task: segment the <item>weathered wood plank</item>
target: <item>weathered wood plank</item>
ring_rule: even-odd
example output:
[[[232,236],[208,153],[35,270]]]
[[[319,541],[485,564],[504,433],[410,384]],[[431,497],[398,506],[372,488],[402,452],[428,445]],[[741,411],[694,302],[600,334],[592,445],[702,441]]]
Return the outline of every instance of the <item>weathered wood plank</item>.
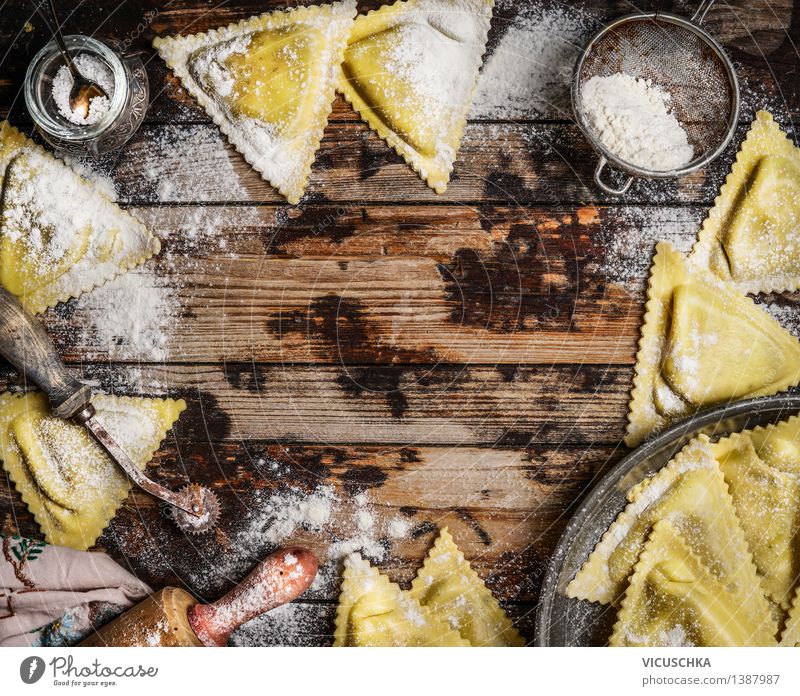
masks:
[[[246,443],[188,443],[179,427],[155,458],[151,473],[169,486],[182,485],[188,476],[213,488],[221,500],[224,515],[214,536],[187,538],[177,532],[153,498],[139,492],[132,494],[98,544],[152,585],[183,584],[207,599],[213,599],[244,575],[255,562],[279,545],[298,543],[313,549],[326,564],[308,599],[332,601],[337,596],[341,554],[364,545],[366,553],[378,554],[378,563],[396,581],[409,583],[440,527],[447,526],[466,555],[498,596],[507,601],[535,601],[546,562],[572,511],[597,477],[618,460],[622,452],[607,446],[535,446],[520,450],[463,448],[389,447],[282,446],[262,441]],[[289,491],[320,492],[330,489],[329,519],[316,530],[286,524],[299,504]],[[0,519],[3,531],[39,536],[38,529],[16,493],[0,487]],[[360,512],[369,516],[370,526],[366,532],[359,528]],[[390,531],[399,521],[400,533]]]
[[[77,374],[119,394],[167,394],[185,397],[193,414],[181,421],[181,431],[192,440],[230,441],[266,439],[297,442],[484,445],[524,446],[533,443],[618,443],[624,431],[632,367],[579,365],[505,366],[432,365],[428,366],[312,366],[243,364],[138,366],[85,364],[74,367]],[[15,372],[0,381],[3,388],[20,380]]]
[[[440,195],[430,190],[418,176],[363,123],[330,123],[313,167],[305,199],[305,203],[376,203],[383,202],[426,203],[471,202],[557,205],[619,201],[599,192],[592,179],[597,157],[575,126],[566,124],[471,124],[467,127],[455,170],[447,191]],[[283,202],[278,194],[223,139],[216,126],[204,124],[185,125],[152,125],[143,127],[121,153],[107,156],[100,164],[113,176],[122,201],[132,205],[170,203]],[[638,181],[624,199],[628,204],[711,203],[730,167],[735,150],[732,146],[725,155],[706,169],[675,181]],[[737,144],[747,130],[742,125],[737,132]]]
[[[128,278],[131,305],[147,313],[170,312],[160,323],[164,333],[163,360],[211,362],[220,361],[387,363],[631,363],[639,330],[646,262],[621,284],[614,282],[619,255],[606,256],[610,233],[640,239],[643,259],[651,253],[655,239],[679,237],[683,245],[690,243],[701,209],[675,209],[673,217],[664,212],[645,230],[624,230],[625,219],[637,223],[640,209],[562,208],[558,210],[493,207],[410,207],[399,212],[393,207],[311,207],[288,216],[278,208],[145,208],[134,211],[165,240],[163,253]],[[107,306],[89,296],[48,311],[43,318],[61,353],[69,360],[153,359],[152,355],[137,353],[124,334],[115,337],[90,329],[109,312],[127,312],[128,306]],[[156,288],[163,307],[148,306],[146,288]]]
[[[665,240],[688,252],[705,213],[705,208],[582,207],[530,208],[483,205],[396,208],[391,206],[309,206],[303,210],[267,207],[141,208],[134,211],[165,239],[162,255],[126,277],[128,291],[109,308],[98,292],[45,313],[44,320],[62,355],[73,361],[160,361],[382,364],[460,363],[471,364],[631,364],[638,341],[647,275],[656,241]],[[795,294],[763,299],[791,331],[800,326],[800,305]],[[129,337],[137,322],[151,324],[163,333],[163,346],[150,353]],[[91,327],[105,324],[107,312],[127,312],[131,306],[150,316],[118,322],[113,335]]]

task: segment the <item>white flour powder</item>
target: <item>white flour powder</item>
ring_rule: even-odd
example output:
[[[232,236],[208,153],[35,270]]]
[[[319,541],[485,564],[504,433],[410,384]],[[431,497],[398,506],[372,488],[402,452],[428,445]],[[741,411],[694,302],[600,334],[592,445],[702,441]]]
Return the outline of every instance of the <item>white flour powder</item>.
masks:
[[[678,168],[691,161],[694,155],[693,147],[689,144],[686,132],[668,108],[670,96],[651,81],[633,77],[623,72],[604,77],[596,76],[589,79],[582,89],[583,106],[590,125],[594,130],[602,143],[622,160],[651,171],[665,171]]]
[[[106,113],[110,105],[110,98],[114,92],[114,80],[112,71],[102,60],[94,56],[86,54],[80,54],[74,60],[74,64],[81,76],[90,81],[100,86],[108,97],[95,97],[90,100],[89,111],[85,117],[81,114],[72,110],[69,98],[74,82],[72,75],[65,64],[60,67],[53,81],[52,89],[54,102],[62,116],[72,123],[79,125],[89,125],[98,122]]]

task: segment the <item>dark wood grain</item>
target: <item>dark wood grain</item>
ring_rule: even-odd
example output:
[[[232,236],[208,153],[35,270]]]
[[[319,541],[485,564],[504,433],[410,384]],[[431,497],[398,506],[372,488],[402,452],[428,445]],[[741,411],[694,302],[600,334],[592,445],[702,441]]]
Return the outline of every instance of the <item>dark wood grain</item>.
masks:
[[[744,104],[734,144],[712,167],[676,182],[637,182],[625,199],[606,199],[591,182],[596,156],[571,121],[567,91],[571,58],[558,68],[563,82],[551,98],[517,114],[471,118],[448,192],[437,196],[337,98],[303,203],[290,207],[236,154],[150,48],[153,36],[201,31],[284,5],[283,0],[62,2],[66,29],[121,40],[132,50],[143,50],[153,99],[145,126],[126,148],[91,165],[111,177],[124,204],[164,240],[161,255],[133,273],[142,285],[158,284],[174,303],[163,356],[126,354],[124,335],[110,344],[91,330],[91,312],[78,300],[48,311],[42,319],[74,374],[111,393],[182,396],[189,406],[151,464],[150,474],[170,487],[193,479],[214,488],[224,507],[219,531],[210,538],[187,538],[178,533],[152,498],[134,491],[97,544],[153,586],[182,585],[204,599],[216,599],[272,548],[267,501],[292,490],[308,493],[329,485],[339,500],[331,524],[321,531],[295,530],[279,542],[305,543],[326,559],[336,543],[353,533],[353,499],[359,491],[367,496],[384,553],[378,564],[393,580],[408,584],[439,529],[445,525],[530,641],[542,575],[562,529],[594,483],[627,452],[621,445],[648,269],[656,240],[667,239],[686,252],[716,195],[755,109],[768,108],[791,134],[800,109],[799,14],[790,0],[735,0],[714,5],[706,24],[736,63]],[[317,586],[292,608],[250,623],[235,639],[236,644],[329,645],[339,577],[337,561],[330,562]],[[25,67],[50,34],[27,0],[11,0],[0,7],[0,113],[31,133],[20,90]],[[577,17],[573,52],[603,20],[632,10],[630,2],[497,0],[487,59],[539,8],[565,7]],[[0,477],[0,531],[40,537],[34,521],[3,473]],[[757,298],[791,330],[800,328],[797,294]],[[409,522],[409,532],[397,540],[381,530],[398,517]],[[695,1],[658,2],[658,8],[689,16]],[[3,366],[0,388],[20,388],[20,376]],[[362,11],[382,3],[359,2]]]
[[[185,537],[177,532],[154,499],[137,491],[131,495],[97,544],[121,559],[152,586],[183,585],[207,598],[214,598],[246,574],[250,567],[275,548],[265,535],[274,516],[266,510],[269,499],[293,488],[311,492],[321,486],[331,486],[340,500],[334,507],[334,518],[323,534],[297,528],[280,542],[297,543],[313,549],[327,565],[323,579],[304,598],[332,602],[338,595],[338,560],[330,561],[328,546],[330,532],[344,539],[355,533],[353,495],[365,492],[378,530],[384,531],[390,519],[406,519],[410,531],[404,539],[393,539],[383,531],[375,532],[387,554],[381,564],[394,581],[409,582],[440,528],[447,526],[476,569],[503,601],[533,601],[547,560],[569,516],[593,482],[622,454],[608,446],[536,445],[522,449],[446,448],[395,446],[290,446],[255,440],[246,444],[187,442],[180,426],[155,458],[150,474],[169,486],[182,485],[188,476],[215,489],[224,511],[217,532],[211,537]],[[36,526],[15,491],[0,489],[2,530],[36,535]]]

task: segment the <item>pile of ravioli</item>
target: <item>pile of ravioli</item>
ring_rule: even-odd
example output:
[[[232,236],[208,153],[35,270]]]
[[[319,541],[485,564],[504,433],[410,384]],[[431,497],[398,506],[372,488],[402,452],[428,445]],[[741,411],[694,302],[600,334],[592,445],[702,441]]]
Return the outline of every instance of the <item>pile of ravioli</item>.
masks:
[[[494,0],[403,0],[356,17],[356,0],[345,0],[327,5],[302,7],[263,14],[209,32],[182,37],[156,38],[153,46],[245,159],[291,203],[298,203],[304,191],[337,88],[374,131],[392,147],[438,193],[444,192],[459,148],[485,48]]]
[[[6,122],[0,122],[0,286],[15,296],[31,312],[38,313],[91,290],[149,259],[160,250],[160,242],[140,221],[118,207],[104,193]],[[81,426],[53,417],[43,393],[0,393],[0,454],[2,465],[49,542],[82,550],[92,546],[128,495],[131,483]],[[183,401],[98,395],[93,398],[98,418],[136,464],[144,468],[185,406]]]
[[[351,555],[346,560],[336,622],[334,646],[407,647],[436,646],[521,646],[525,643],[499,604],[455,544],[448,530],[444,527],[408,591],[403,590],[358,555]]]
[[[714,646],[799,645],[800,634],[800,416],[777,424],[733,434],[714,443],[704,435],[692,441],[666,467],[627,492],[627,504],[567,588],[568,597],[620,606],[610,643],[617,646],[699,645]],[[632,447],[671,423],[707,407],[748,398],[775,394],[800,384],[800,342],[745,293],[791,292],[800,288],[800,152],[765,111],[758,113],[688,259],[667,243],[658,243],[650,277],[645,318],[637,357],[626,441]]]

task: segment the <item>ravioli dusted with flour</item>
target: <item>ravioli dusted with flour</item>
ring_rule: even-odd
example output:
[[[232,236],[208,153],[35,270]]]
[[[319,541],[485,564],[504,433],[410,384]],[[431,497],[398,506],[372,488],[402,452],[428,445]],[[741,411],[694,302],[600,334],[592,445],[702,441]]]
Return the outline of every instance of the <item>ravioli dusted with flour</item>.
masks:
[[[616,602],[626,589],[630,576],[654,525],[661,519],[669,519],[684,537],[690,548],[722,583],[734,587],[758,587],[758,578],[724,478],[707,442],[695,440],[691,443],[660,471],[628,492],[628,504],[601,539],[581,569],[567,587],[567,596],[604,603]],[[769,614],[767,600],[762,596],[762,610],[765,615]]]
[[[788,609],[800,574],[800,417],[796,416],[782,422],[730,435],[709,446],[719,463],[732,496],[736,511],[767,595],[784,609]]]
[[[342,585],[336,619],[334,647],[371,647],[418,647],[469,646],[469,641],[462,638],[458,631],[436,616],[429,608],[421,606],[417,599],[384,576],[360,556],[352,555],[346,559]]]
[[[665,519],[655,524],[639,558],[624,597],[610,641],[611,646],[657,647],[662,646],[739,647],[776,645],[775,628],[764,611],[764,601],[757,584],[746,586],[726,584],[715,575],[691,549],[675,526]]]
[[[358,18],[350,36],[342,65],[339,89],[372,129],[402,156],[437,193],[445,192],[461,141],[476,85],[492,14],[493,0],[406,0],[382,7]]]
[[[800,288],[800,151],[774,121],[770,113],[759,110],[739,151],[735,162],[703,226],[691,258],[718,276],[733,283],[743,292],[760,293],[790,291]]]
[[[123,472],[81,426],[52,416],[46,396],[40,393],[16,394],[0,393],[0,450],[3,466],[39,525],[49,543],[85,550],[94,544],[130,491],[131,484]],[[185,408],[183,400],[134,398],[95,395],[93,401],[98,419],[134,462],[142,469],[153,456],[167,432]]]
[[[672,422],[709,406],[745,398],[775,394],[800,383],[800,342],[767,313],[731,286],[692,264],[668,243],[658,243],[650,276],[646,309],[637,356],[625,443],[634,446]]]
[[[256,16],[222,28],[185,37],[157,38],[153,43],[157,51],[245,159],[291,203],[298,203],[303,193],[330,112],[343,53],[356,11],[356,0],[344,0],[328,5],[301,7]]]
[[[0,122],[0,185],[2,192],[0,203],[0,285],[19,298],[23,305],[35,313],[88,291],[140,264],[160,250],[160,242],[139,221],[121,209],[102,192],[6,122]]]
[[[412,583],[411,595],[451,627],[457,628],[463,638],[467,639],[471,645],[488,647],[523,646],[524,642],[503,609],[466,559],[445,527],[441,532]]]

